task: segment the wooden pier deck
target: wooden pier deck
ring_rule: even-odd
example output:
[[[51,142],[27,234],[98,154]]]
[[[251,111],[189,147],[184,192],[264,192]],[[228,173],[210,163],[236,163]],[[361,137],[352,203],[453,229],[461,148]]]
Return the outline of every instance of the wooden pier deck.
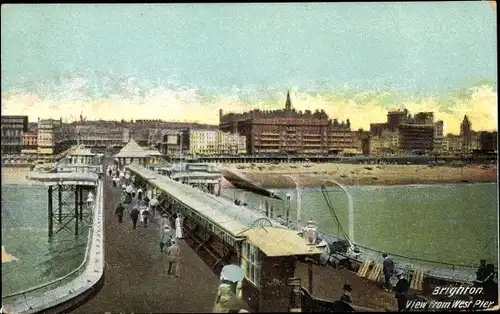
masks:
[[[179,278],[167,274],[168,264],[166,254],[160,254],[159,243],[159,227],[156,223],[152,223],[146,228],[139,224],[136,230],[132,229],[132,223],[127,213],[124,214],[123,224],[119,224],[115,213],[115,209],[120,199],[120,191],[113,187],[110,179],[106,177],[104,189],[105,216],[104,220],[105,234],[105,256],[104,285],[98,294],[79,307],[73,310],[72,313],[138,312],[142,313],[211,312],[213,307],[218,285],[218,279],[212,271],[191,248],[181,241],[181,256],[182,260]]]

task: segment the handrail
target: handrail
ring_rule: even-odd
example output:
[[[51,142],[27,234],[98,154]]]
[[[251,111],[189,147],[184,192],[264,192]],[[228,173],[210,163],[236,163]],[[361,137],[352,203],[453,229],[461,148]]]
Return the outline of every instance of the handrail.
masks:
[[[452,266],[454,270],[455,267],[470,268],[477,268],[477,265],[472,265],[456,264],[437,261],[428,260],[416,258],[414,258],[402,255],[395,254],[391,253],[392,256],[397,257],[408,259],[411,261],[413,261],[443,265]],[[383,253],[383,251],[381,251],[366,247],[356,244],[357,247],[369,250],[374,252]],[[499,267],[495,267],[496,270]]]
[[[69,273],[59,278],[53,280],[47,283],[41,284],[37,286],[17,292],[9,294],[5,296],[2,296],[2,300],[8,298],[25,294],[51,285],[57,283],[66,279],[82,269],[89,261],[88,256],[90,251],[91,245],[91,239],[92,233],[91,231],[94,226],[90,226],[88,234],[87,245],[83,261],[78,267]],[[93,215],[95,212],[95,206],[97,206],[97,202],[94,202]]]
[[[469,265],[459,264],[449,263],[437,261],[421,259],[402,255],[396,254],[391,253],[392,256],[401,258],[408,259],[411,261],[415,261],[420,262],[436,264],[442,265],[451,266],[454,271],[455,267],[469,268],[473,269],[477,268],[477,265]],[[382,251],[367,247],[354,243],[358,248],[361,248],[375,252],[382,253],[385,251]],[[317,230],[321,233],[340,239],[339,237],[324,231],[320,230]],[[497,270],[498,266],[494,268]],[[306,192],[308,192],[307,189]],[[386,252],[389,253],[391,252]]]

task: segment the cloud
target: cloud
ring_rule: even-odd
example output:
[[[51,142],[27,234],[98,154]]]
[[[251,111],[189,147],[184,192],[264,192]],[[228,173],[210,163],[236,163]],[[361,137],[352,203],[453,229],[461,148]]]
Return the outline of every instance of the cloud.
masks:
[[[133,77],[120,76],[112,73],[67,73],[51,82],[40,84],[31,83],[26,87],[2,93],[2,114],[26,114],[32,122],[39,118],[62,118],[66,121],[77,120],[81,112],[89,119],[120,120],[141,119],[156,119],[217,124],[219,108],[226,112],[243,112],[256,107],[263,110],[283,108],[287,90],[282,90],[235,86],[220,91],[207,91],[191,86],[183,86],[178,83],[169,86],[164,84]],[[466,113],[469,116],[474,130],[497,130],[497,93],[492,84],[482,82],[470,88],[436,95],[414,97],[399,95],[389,91],[356,91],[347,87],[331,90],[323,90],[301,91],[296,88],[291,91],[292,99],[292,106],[298,110],[308,110],[324,109],[332,119],[336,118],[340,120],[350,119],[353,129],[369,129],[369,123],[386,122],[387,110],[406,108],[413,114],[422,111],[433,111],[437,120],[443,120],[445,124],[445,132],[458,133],[460,123]]]

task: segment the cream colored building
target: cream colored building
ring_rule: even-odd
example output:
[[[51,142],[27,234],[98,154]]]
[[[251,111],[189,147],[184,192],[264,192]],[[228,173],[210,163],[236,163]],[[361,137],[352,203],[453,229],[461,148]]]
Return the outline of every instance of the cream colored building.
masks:
[[[62,124],[62,120],[46,119],[42,119],[38,121],[38,135],[37,133],[38,154],[46,154],[51,155],[56,153],[57,147],[61,140],[62,136],[61,130]]]
[[[443,154],[447,155],[456,156],[460,155],[462,153],[463,139],[458,135],[449,135],[451,134],[447,135],[444,141],[443,150]]]
[[[193,155],[231,155],[246,154],[246,137],[235,134],[227,133],[217,130],[189,130],[189,153]]]

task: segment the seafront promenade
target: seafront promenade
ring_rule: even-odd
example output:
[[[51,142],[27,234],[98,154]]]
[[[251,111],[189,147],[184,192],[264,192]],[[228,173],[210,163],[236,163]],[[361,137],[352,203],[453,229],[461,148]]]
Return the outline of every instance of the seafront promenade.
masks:
[[[124,216],[123,223],[119,224],[114,211],[120,199],[120,190],[112,187],[112,181],[106,176],[104,184],[104,235],[105,253],[104,284],[99,293],[78,308],[74,309],[72,313],[119,312],[145,312],[164,313],[187,312],[211,312],[213,307],[219,282],[217,277],[191,248],[181,241],[181,259],[180,274],[178,278],[167,274],[168,263],[166,254],[160,254],[159,241],[159,225],[155,222],[150,223],[146,229],[140,223],[135,231],[126,209]]]

